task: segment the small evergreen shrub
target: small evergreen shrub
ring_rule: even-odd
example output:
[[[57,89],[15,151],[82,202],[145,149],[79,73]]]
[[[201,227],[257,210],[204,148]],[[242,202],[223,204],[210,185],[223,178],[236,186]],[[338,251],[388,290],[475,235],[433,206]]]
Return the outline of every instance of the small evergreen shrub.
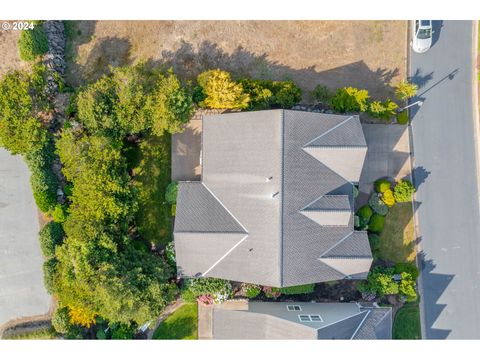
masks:
[[[377,233],[377,234],[382,232],[384,227],[385,220],[385,216],[380,215],[376,213],[372,215],[372,216],[369,223],[368,228],[370,232]]]
[[[280,288],[280,293],[284,295],[291,295],[308,294],[313,293],[315,288],[315,284],[306,284],[304,285],[300,285],[288,287]]]
[[[380,194],[374,192],[371,196],[368,203],[369,205],[375,213],[384,216],[388,213],[388,208],[382,200]]]
[[[41,23],[37,22],[32,30],[22,30],[18,41],[18,45],[20,54],[20,58],[25,61],[34,61],[40,56],[44,54],[48,51],[48,40]]]
[[[358,209],[357,214],[358,216],[367,220],[367,221],[370,220],[371,216],[373,215],[373,211],[371,207],[369,205],[365,205]]]
[[[395,200],[393,192],[391,189],[387,189],[382,195],[382,200],[388,207],[392,207],[395,203]]]
[[[314,89],[311,93],[311,97],[317,102],[324,104],[329,104],[333,96],[333,94],[327,86],[319,84]]]
[[[387,179],[382,178],[377,180],[376,180],[374,184],[375,190],[380,193],[382,193],[386,191],[387,190],[391,189],[391,184],[389,180]]]
[[[63,241],[64,235],[63,227],[60,223],[54,222],[49,222],[40,230],[39,235],[40,246],[43,254],[46,259],[51,258],[55,256],[55,250],[56,246],[61,245]]]
[[[401,180],[395,185],[394,192],[394,196],[396,201],[399,202],[407,202],[411,201],[413,193],[415,192],[415,189],[412,183],[408,180]]]

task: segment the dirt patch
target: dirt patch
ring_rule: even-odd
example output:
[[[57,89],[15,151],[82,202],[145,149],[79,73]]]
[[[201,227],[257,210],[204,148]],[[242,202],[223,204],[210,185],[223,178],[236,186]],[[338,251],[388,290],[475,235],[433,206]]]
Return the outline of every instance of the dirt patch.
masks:
[[[183,78],[192,79],[205,68],[220,67],[230,71],[238,77],[247,75],[258,78],[283,80],[288,79],[294,80],[307,93],[320,83],[333,88],[349,85],[367,88],[374,97],[392,96],[391,84],[405,78],[406,41],[407,21],[76,21],[71,23],[69,33],[73,39],[68,46],[68,63],[67,79],[73,87],[96,79],[111,66],[123,65],[142,60],[150,62],[155,65],[162,64],[173,67]]]
[[[18,69],[24,69],[29,67],[29,64],[21,60],[19,54],[17,43],[18,39],[20,35],[20,31],[16,31],[10,30],[8,31],[0,30],[0,52],[1,56],[0,67],[0,78],[9,70]]]

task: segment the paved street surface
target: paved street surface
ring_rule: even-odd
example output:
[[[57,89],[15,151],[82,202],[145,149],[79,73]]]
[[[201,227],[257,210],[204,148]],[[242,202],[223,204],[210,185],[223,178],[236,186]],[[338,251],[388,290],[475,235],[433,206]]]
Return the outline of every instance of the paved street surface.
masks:
[[[417,194],[421,257],[423,261],[422,280],[423,284],[422,303],[422,313],[427,339],[480,339],[480,226],[475,149],[475,138],[472,99],[472,22],[436,21],[434,25],[433,46],[426,54],[411,54],[411,73],[414,82],[420,85],[418,98],[424,101],[424,105],[413,114],[412,126],[415,158],[414,178],[418,189]]]
[[[0,326],[7,321],[26,316],[42,315],[48,312],[50,303],[50,297],[44,288],[42,268],[43,260],[40,249],[37,235],[39,227],[37,213],[29,183],[29,174],[28,169],[20,156],[13,156],[0,147]]]

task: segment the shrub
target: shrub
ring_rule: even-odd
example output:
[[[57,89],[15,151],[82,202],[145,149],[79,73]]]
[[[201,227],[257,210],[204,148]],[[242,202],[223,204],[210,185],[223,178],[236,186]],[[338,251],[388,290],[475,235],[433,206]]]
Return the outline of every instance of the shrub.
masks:
[[[245,284],[244,288],[246,297],[250,299],[253,298],[257,297],[261,292],[261,287],[257,285],[253,284]]]
[[[387,268],[375,267],[369,274],[366,282],[363,282],[358,285],[358,290],[365,293],[371,293],[382,296],[385,295],[393,295],[398,294],[399,290],[399,286],[393,279],[393,269]]]
[[[357,112],[365,112],[368,108],[368,100],[369,96],[367,90],[361,90],[356,88],[350,87],[345,87],[337,90],[336,94],[332,97],[331,101],[331,105],[334,110],[341,113],[354,111]]]
[[[315,284],[306,284],[304,285],[300,285],[288,287],[285,287],[280,289],[280,293],[284,295],[290,295],[305,294],[309,294],[313,292],[315,288]]]
[[[380,249],[381,240],[379,236],[377,234],[373,234],[373,233],[368,235],[370,246],[371,250],[373,254],[377,253]]]
[[[369,205],[375,213],[384,216],[388,213],[388,208],[384,203],[381,198],[380,194],[376,193],[373,193],[369,199],[368,205],[369,203]]]
[[[395,200],[394,195],[391,189],[387,189],[382,195],[382,200],[388,207],[392,207],[395,203]]]
[[[198,75],[197,81],[205,97],[203,101],[199,103],[199,106],[208,108],[219,109],[247,109],[250,99],[249,95],[244,92],[242,85],[232,80],[228,72],[217,69],[215,70],[208,70]]]
[[[379,233],[383,231],[385,221],[385,217],[376,213],[372,215],[372,216],[369,223],[368,228],[370,232]]]
[[[178,182],[170,182],[166,189],[165,198],[165,200],[170,204],[175,204],[176,202],[177,195],[178,191]]]
[[[413,279],[417,279],[419,275],[419,271],[417,267],[414,263],[397,263],[394,268],[394,270],[396,274],[407,273],[411,275]]]
[[[44,262],[43,266],[44,284],[46,289],[49,294],[53,294],[54,292],[54,279],[56,271],[57,260],[55,258],[51,258]]]
[[[136,331],[135,327],[133,325],[119,324],[114,324],[110,326],[112,332],[111,337],[111,339],[120,340],[126,340],[133,339],[134,335],[135,335]]]
[[[242,85],[244,92],[249,95],[250,99],[248,109],[251,110],[257,110],[268,109],[273,107],[290,108],[301,100],[302,92],[300,88],[295,83],[291,81],[258,80],[245,78],[238,81],[238,84]]]
[[[56,223],[62,223],[66,221],[67,215],[66,206],[57,204],[51,214],[53,219]]]
[[[48,140],[40,147],[35,148],[27,154],[25,158],[31,172],[30,181],[34,198],[38,207],[42,212],[47,213],[54,209],[57,204],[57,196],[58,180],[52,170],[52,165],[54,157],[54,148],[52,140]]]
[[[399,286],[399,293],[402,295],[406,296],[408,302],[409,301],[414,301],[417,299],[417,295],[415,287],[416,287],[416,284],[411,274],[404,272],[402,273],[401,274],[401,278],[398,288]]]
[[[399,202],[407,202],[411,201],[413,193],[415,192],[415,189],[412,183],[408,180],[401,180],[395,185],[394,192],[394,196],[396,201]]]
[[[70,318],[70,322],[73,324],[80,325],[80,326],[88,328],[96,323],[96,320],[97,314],[96,314],[85,308],[76,306],[68,306]]]
[[[408,114],[408,110],[404,110],[397,114],[396,119],[397,119],[397,123],[401,125],[405,125],[408,124],[409,119]]]
[[[417,89],[418,91],[418,86],[415,84],[410,83],[407,81],[401,81],[395,88],[395,96],[400,100],[406,100],[416,95]]]
[[[34,61],[38,57],[44,54],[48,51],[48,40],[41,23],[37,22],[32,30],[22,30],[18,41],[18,45],[20,54],[20,58],[25,61]]]
[[[262,286],[262,290],[267,298],[274,298],[274,299],[280,296],[281,295],[280,288],[264,286],[263,288]]]
[[[368,109],[368,113],[373,117],[378,118],[384,120],[388,120],[397,113],[395,111],[398,107],[398,105],[390,99],[385,100],[387,101],[382,102],[378,101],[374,101],[369,104]]]
[[[63,334],[68,333],[73,327],[73,326],[70,321],[70,317],[68,308],[66,307],[60,307],[55,310],[55,311],[52,317],[52,325],[57,332]]]
[[[357,211],[357,215],[362,218],[366,219],[368,221],[371,217],[373,213],[373,212],[372,208],[368,205],[364,205]]]
[[[375,190],[380,193],[382,193],[386,191],[387,190],[391,189],[391,184],[389,180],[387,179],[382,178],[377,180],[376,180],[374,184]]]
[[[194,278],[186,279],[182,287],[182,297],[184,301],[189,302],[195,302],[197,298],[201,295],[209,295],[213,298],[216,303],[220,303],[224,301],[229,298],[232,294],[232,287],[230,282],[226,280],[222,279],[203,277],[199,278]]]
[[[332,98],[333,98],[333,94],[327,86],[319,84],[314,89],[311,93],[311,97],[316,101],[323,104],[329,104]]]
[[[176,259],[174,242],[172,241],[168,243],[165,248],[165,256],[167,260],[167,261],[174,269],[176,266]]]
[[[63,228],[61,224],[56,222],[49,222],[40,230],[39,235],[39,239],[42,252],[46,260],[55,256],[55,247],[62,244],[64,236]]]

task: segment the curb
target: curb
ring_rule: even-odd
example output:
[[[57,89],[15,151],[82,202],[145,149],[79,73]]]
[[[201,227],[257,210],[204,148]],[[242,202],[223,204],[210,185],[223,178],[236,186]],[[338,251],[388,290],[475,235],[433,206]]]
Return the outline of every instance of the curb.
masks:
[[[479,93],[478,75],[479,71],[477,70],[478,54],[478,31],[479,21],[472,21],[472,28],[473,26],[472,35],[472,72],[473,76],[472,93],[472,103],[474,119],[475,139],[475,151],[477,170],[477,193],[480,202],[480,148],[479,144],[480,136],[480,130],[479,107],[479,102],[478,91]]]
[[[421,246],[419,241],[420,237],[420,228],[418,218],[417,209],[415,205],[416,203],[416,193],[414,192],[411,201],[413,216],[415,244],[416,246],[416,256],[415,261],[420,273],[420,275],[417,280],[417,285],[419,296],[419,305],[420,319],[421,335],[422,339],[426,339],[425,316],[424,306],[422,294],[423,294],[423,288],[422,273],[423,267],[418,255],[421,251]],[[407,126],[409,138],[410,168],[410,173],[409,177],[412,184],[415,184],[413,170],[415,166],[414,145],[413,140],[413,133],[411,125],[411,119],[409,118],[408,126]],[[409,41],[411,32],[411,22],[408,20],[407,35],[407,58],[406,60],[407,76],[411,76],[411,63],[410,59],[411,55],[411,50]]]

